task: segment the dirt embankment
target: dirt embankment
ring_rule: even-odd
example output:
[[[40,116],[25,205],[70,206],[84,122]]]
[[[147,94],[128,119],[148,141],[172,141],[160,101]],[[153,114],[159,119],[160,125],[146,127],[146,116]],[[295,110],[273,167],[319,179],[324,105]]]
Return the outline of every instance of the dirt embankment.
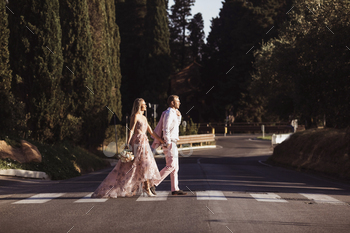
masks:
[[[335,177],[350,181],[350,127],[346,130],[330,129],[314,129],[296,133],[294,134],[287,140],[275,147],[273,154],[269,159],[270,163],[275,163],[293,167],[299,170],[306,170],[319,172],[329,176]]]

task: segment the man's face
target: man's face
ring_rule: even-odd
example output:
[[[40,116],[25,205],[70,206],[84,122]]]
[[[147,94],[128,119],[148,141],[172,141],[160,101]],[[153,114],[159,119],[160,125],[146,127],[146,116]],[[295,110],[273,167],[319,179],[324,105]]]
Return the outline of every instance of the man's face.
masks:
[[[181,103],[180,102],[179,98],[175,98],[173,102],[174,104],[175,109],[179,109]]]

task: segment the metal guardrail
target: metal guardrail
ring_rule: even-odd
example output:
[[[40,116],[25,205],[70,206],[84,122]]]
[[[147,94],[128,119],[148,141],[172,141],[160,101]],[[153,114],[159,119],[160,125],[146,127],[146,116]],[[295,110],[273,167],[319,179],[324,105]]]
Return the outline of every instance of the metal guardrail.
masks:
[[[229,126],[229,124],[226,128],[223,124],[223,126],[199,126],[198,131],[198,133],[214,133],[224,133],[228,134],[239,133],[261,133],[262,131],[262,127],[260,126],[248,125],[235,125]],[[294,128],[289,125],[280,125],[276,126],[265,126],[264,128],[265,133],[289,133],[295,131],[292,129]]]
[[[177,145],[180,145],[180,149],[181,148],[183,144],[190,144],[190,147],[192,147],[192,144],[195,143],[200,143],[200,146],[202,146],[204,142],[205,143],[207,144],[209,142],[215,141],[215,134],[199,134],[195,135],[191,135],[179,136],[179,140],[177,141]]]

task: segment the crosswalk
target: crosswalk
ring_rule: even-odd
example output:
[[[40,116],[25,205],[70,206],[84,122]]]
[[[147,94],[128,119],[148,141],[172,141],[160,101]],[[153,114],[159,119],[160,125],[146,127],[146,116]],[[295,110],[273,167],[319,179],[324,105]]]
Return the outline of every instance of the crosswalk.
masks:
[[[323,194],[301,193],[297,193],[301,196],[298,198],[287,199],[288,194],[264,193],[249,193],[241,192],[243,193],[225,192],[217,190],[207,190],[205,191],[201,191],[189,192],[188,196],[193,198],[195,196],[197,201],[226,201],[234,196],[234,199],[240,198],[246,198],[261,202],[287,203],[293,200],[311,201],[316,204],[348,205],[348,203],[337,199],[328,195]],[[36,194],[24,199],[10,203],[13,204],[43,204],[55,199],[61,200],[78,199],[72,202],[75,203],[102,203],[112,199],[104,198],[91,198],[92,191],[88,194],[80,195],[82,197],[71,197],[72,194],[62,193],[42,193]],[[169,197],[172,197],[171,192],[167,191],[157,191],[157,196],[153,197],[149,197],[146,195],[141,194],[136,200],[138,202],[163,201],[169,200]],[[283,199],[280,195],[284,196]],[[80,193],[76,195],[79,196]],[[293,194],[294,196],[297,194]]]
[[[66,193],[39,193],[41,194],[37,194],[23,200],[18,201],[12,204],[40,204],[45,203],[55,198],[57,198],[64,195]]]
[[[313,194],[299,193],[302,195],[311,200],[313,200],[317,203],[322,203],[335,204],[339,205],[345,204],[345,203],[334,198],[330,196],[321,194]]]
[[[274,193],[251,193],[253,194],[249,194],[253,197],[258,201],[265,202],[289,202],[284,199],[283,199],[278,195]]]
[[[197,196],[197,200],[227,200],[227,199],[222,191],[210,190],[208,191],[200,191],[196,192]]]

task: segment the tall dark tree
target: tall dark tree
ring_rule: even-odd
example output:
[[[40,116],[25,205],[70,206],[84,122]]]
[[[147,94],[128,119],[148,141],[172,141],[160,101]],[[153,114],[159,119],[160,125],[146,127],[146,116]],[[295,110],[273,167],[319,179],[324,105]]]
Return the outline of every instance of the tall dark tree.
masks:
[[[118,80],[120,76],[119,72],[118,61],[119,45],[118,29],[114,19],[114,1],[110,0],[88,0],[88,6],[90,22],[90,27],[93,45],[92,47],[93,63],[93,75],[94,77],[92,87],[94,98],[94,103],[90,114],[82,127],[86,129],[85,141],[88,146],[95,147],[102,144],[105,139],[113,136],[113,128],[108,126],[114,112],[120,117],[120,107],[118,107],[118,102],[121,103],[117,96]]]
[[[121,54],[120,47],[121,40],[120,36],[119,27],[116,22],[116,8],[114,0],[106,0],[106,5],[107,27],[107,39],[108,41],[107,54],[109,62],[110,70],[111,88],[110,86],[111,94],[111,101],[110,105],[113,106],[115,112],[120,119],[122,118],[122,103],[121,90],[120,92],[121,86],[121,77],[120,58]]]
[[[133,102],[135,98],[140,97],[140,90],[135,87],[140,80],[138,77],[138,71],[141,60],[140,59],[140,53],[143,45],[145,26],[145,18],[147,14],[147,0],[116,0],[116,21],[119,27],[121,40],[120,47],[120,63],[122,79],[121,84],[121,90],[123,110],[123,114],[130,114]]]
[[[122,0],[118,0],[116,4],[116,16],[117,22],[120,28],[121,40],[121,62],[122,80],[123,114],[130,114],[133,102],[138,97],[143,97],[147,102],[165,105],[167,96],[171,66],[169,43],[169,34],[167,14],[165,1],[155,0],[132,0],[126,1]]]
[[[157,103],[163,105],[162,107],[166,107],[167,94],[169,83],[169,79],[171,71],[171,64],[169,42],[169,35],[168,22],[165,2],[162,0],[147,0],[147,14],[145,18],[145,30],[142,49],[140,55],[141,61],[139,65],[138,82],[138,88],[140,91],[140,96],[142,96],[148,101],[152,103]]]
[[[90,30],[90,24],[88,12],[87,0],[60,0],[60,15],[62,31],[62,42],[64,62],[62,84],[62,88],[65,94],[67,105],[65,108],[65,116],[67,119],[66,124],[62,126],[62,138],[68,137],[72,140],[77,141],[81,141],[82,131],[81,123],[85,120],[85,116],[90,113],[93,102],[94,96],[89,89],[93,90],[93,71],[92,48],[92,42]]]
[[[8,47],[9,39],[8,16],[7,11],[12,14],[10,10],[6,8],[5,1],[0,1],[0,119],[1,117],[0,126],[0,131],[3,133],[13,133],[24,130],[18,127],[21,125],[21,121],[25,120],[23,116],[18,114],[23,106],[23,102],[16,101],[12,93],[11,87],[12,77],[12,72],[10,68],[9,59],[9,51]]]
[[[187,30],[189,23],[189,18],[191,15],[191,6],[193,6],[196,0],[175,0],[173,6],[171,6],[171,13],[169,16],[170,22],[169,26],[170,34],[170,42],[171,56],[173,60],[173,68],[178,71],[185,67],[191,61],[188,56],[189,53],[188,48],[189,43],[187,39]]]
[[[62,75],[63,60],[62,56],[61,35],[61,29],[59,15],[59,4],[58,0],[45,0],[41,1],[29,0],[9,1],[9,8],[15,13],[10,15],[9,26],[10,24],[10,63],[13,70],[13,77],[15,78],[12,83],[14,88],[14,94],[24,102],[26,107],[25,112],[31,115],[28,121],[29,132],[34,139],[45,141],[54,141],[58,139],[60,134],[60,130],[63,119],[64,105],[64,96],[60,86]]]
[[[268,115],[275,115],[283,119],[287,119],[289,115],[293,115],[308,127],[315,127],[320,124],[340,128],[350,126],[350,110],[349,106],[350,96],[349,59],[350,55],[345,41],[349,34],[348,30],[350,19],[349,11],[343,10],[347,7],[346,3],[326,1],[319,5],[313,1],[301,2],[295,2],[290,21],[286,22],[281,29],[279,37],[270,40],[255,52],[256,60],[254,64],[256,71],[253,75],[251,94],[263,100],[262,105],[266,110]]]
[[[10,67],[9,62],[9,58],[8,41],[9,37],[8,20],[8,15],[6,12],[6,5],[5,1],[0,1],[0,115],[1,119],[3,119],[0,123],[0,131],[4,131],[11,122],[11,111],[12,109],[8,107],[12,101],[13,97],[11,90],[11,82],[12,80]]]
[[[188,30],[190,31],[189,39],[191,50],[191,56],[193,60],[195,60],[199,61],[201,58],[202,47],[204,43],[205,34],[203,28],[204,30],[204,22],[201,13],[197,13],[192,19],[188,26]]]
[[[280,22],[275,22],[272,16],[265,12],[280,7],[280,5],[273,6],[270,2],[254,6],[251,1],[231,0],[224,0],[222,8],[218,17],[212,20],[211,32],[210,32],[204,49],[203,62],[204,66],[202,78],[205,84],[204,93],[214,86],[215,88],[208,95],[204,95],[206,99],[206,103],[203,107],[204,111],[209,112],[208,116],[208,120],[224,120],[226,108],[233,106],[234,110],[237,115],[236,119],[245,121],[260,120],[258,115],[253,112],[246,113],[244,109],[249,108],[251,100],[247,90],[251,79],[250,73],[254,71],[252,64],[254,60],[253,51],[261,46],[260,42],[265,41],[274,36]],[[266,11],[260,10],[265,8]]]

